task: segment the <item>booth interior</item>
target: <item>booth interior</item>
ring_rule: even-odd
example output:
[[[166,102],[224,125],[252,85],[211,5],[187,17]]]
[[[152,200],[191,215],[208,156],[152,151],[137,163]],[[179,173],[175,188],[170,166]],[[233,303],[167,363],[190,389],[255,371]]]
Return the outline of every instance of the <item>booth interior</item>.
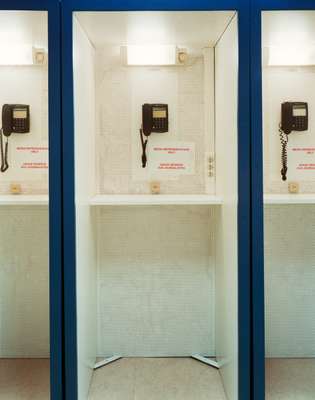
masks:
[[[308,399],[314,397],[315,389],[315,320],[314,316],[315,306],[315,135],[314,123],[315,115],[315,11],[264,11],[262,15],[262,58],[263,100],[264,189],[265,207],[264,213],[265,237],[265,334],[266,360],[266,400]]]
[[[224,11],[209,12],[81,12],[73,14],[73,26],[76,206],[77,315],[78,355],[78,390],[80,399],[191,399],[233,400],[238,398],[238,334],[237,277],[238,271],[237,238],[237,173],[238,32],[237,13]]]
[[[0,142],[1,146],[0,195],[0,380],[0,399],[49,399],[49,273],[48,250],[48,124],[47,12],[19,11],[0,11],[0,92],[1,122]]]

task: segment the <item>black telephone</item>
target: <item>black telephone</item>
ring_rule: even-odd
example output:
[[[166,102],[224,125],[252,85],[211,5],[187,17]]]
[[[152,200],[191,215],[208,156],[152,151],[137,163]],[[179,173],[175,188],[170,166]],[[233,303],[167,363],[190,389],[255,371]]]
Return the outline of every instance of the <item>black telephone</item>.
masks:
[[[287,154],[287,150],[288,136],[292,131],[304,131],[308,129],[308,104],[305,102],[285,102],[281,104],[281,122],[279,125],[280,140],[282,147],[281,155],[282,165],[281,174],[283,182],[287,179],[286,175],[288,170],[287,163],[288,158]]]
[[[9,168],[8,159],[8,137],[13,133],[23,134],[30,132],[30,110],[29,105],[17,104],[4,104],[2,108],[2,126],[0,134],[1,160],[1,172],[5,172]],[[3,135],[7,138],[5,146],[5,150],[3,147]]]
[[[147,103],[142,105],[142,126],[140,129],[140,135],[142,147],[142,167],[145,168],[147,163],[146,150],[148,139],[144,140],[143,135],[147,137],[153,132],[160,133],[168,132],[168,104],[149,104]]]

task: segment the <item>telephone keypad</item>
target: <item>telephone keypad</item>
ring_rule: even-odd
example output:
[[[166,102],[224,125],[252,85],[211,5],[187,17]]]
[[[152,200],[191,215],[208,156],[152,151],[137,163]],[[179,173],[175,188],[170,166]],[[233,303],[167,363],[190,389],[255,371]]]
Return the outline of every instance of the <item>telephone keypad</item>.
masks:
[[[15,118],[13,123],[14,125],[14,130],[17,132],[22,132],[26,130],[27,128],[26,123],[26,119],[24,118]]]
[[[165,124],[165,118],[154,118],[154,126],[155,128],[161,130],[159,129],[163,129]]]
[[[303,117],[295,117],[295,121],[294,126],[296,130],[306,130],[307,128],[305,121],[305,117],[301,116]]]

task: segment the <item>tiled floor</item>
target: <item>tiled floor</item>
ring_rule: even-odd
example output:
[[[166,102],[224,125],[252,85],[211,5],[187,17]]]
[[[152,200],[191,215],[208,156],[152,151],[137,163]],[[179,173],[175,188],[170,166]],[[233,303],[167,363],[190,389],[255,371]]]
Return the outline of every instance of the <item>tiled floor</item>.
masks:
[[[196,400],[226,400],[218,371],[194,360],[187,358],[124,358],[94,372],[90,390],[89,400]],[[0,400],[49,400],[49,359],[0,359]],[[267,359],[266,364],[266,400],[315,400],[315,359]]]
[[[49,392],[50,388],[49,379],[50,379],[49,364],[49,359],[0,359],[0,400],[46,400],[50,398]]]
[[[204,400],[226,400],[221,380],[217,370],[190,358],[124,358],[97,370],[94,372],[90,389],[89,400]]]
[[[307,359],[266,359],[266,400],[315,400],[315,359]]]

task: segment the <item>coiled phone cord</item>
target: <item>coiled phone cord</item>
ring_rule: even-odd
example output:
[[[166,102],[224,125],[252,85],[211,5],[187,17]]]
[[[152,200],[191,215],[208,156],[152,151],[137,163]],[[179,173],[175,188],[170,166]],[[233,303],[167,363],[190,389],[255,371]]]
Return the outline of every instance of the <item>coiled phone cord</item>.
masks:
[[[285,181],[286,181],[287,178],[286,173],[287,175],[288,166],[287,168],[288,157],[287,150],[288,136],[282,129],[280,123],[279,125],[279,130],[281,146],[282,146],[281,157],[282,167],[281,172],[282,180]]]
[[[5,172],[9,167],[8,160],[8,136],[5,145],[5,150],[3,147],[3,129],[1,129],[0,134],[0,138],[1,156],[1,172]]]
[[[145,168],[146,166],[147,161],[146,152],[146,148],[148,141],[148,139],[144,140],[143,137],[143,132],[141,127],[140,130],[140,135],[142,147],[142,168]]]

